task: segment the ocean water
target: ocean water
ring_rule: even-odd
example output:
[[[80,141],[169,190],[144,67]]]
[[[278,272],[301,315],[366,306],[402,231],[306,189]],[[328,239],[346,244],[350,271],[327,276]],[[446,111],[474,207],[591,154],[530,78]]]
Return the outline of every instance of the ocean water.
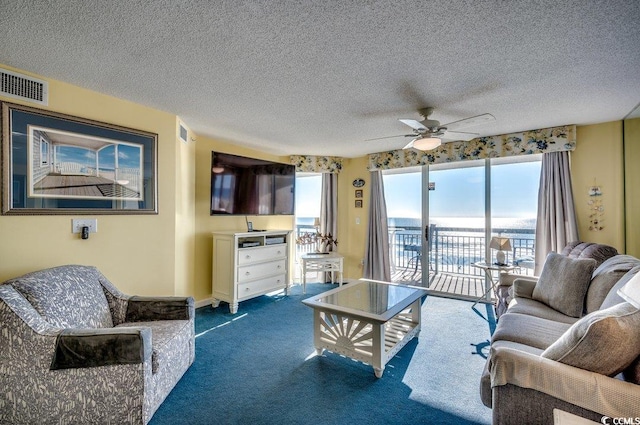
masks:
[[[432,261],[438,262],[438,270],[457,273],[472,274],[481,274],[480,270],[470,266],[474,263],[484,260],[485,246],[484,228],[485,222],[484,217],[432,217],[430,223],[436,226],[433,241]],[[388,219],[390,232],[390,248],[392,252],[392,259],[396,267],[406,267],[419,250],[422,243],[421,228],[421,219],[401,217],[391,217]],[[534,254],[534,246],[536,218],[492,218],[492,232],[511,239],[513,250],[507,253],[508,263],[518,259],[531,258]],[[314,217],[296,217],[296,225],[304,227],[313,228]]]
[[[439,227],[467,229],[475,229],[479,230],[484,229],[485,222],[484,217],[432,217],[429,223]],[[492,227],[495,229],[520,229],[535,230],[536,224],[536,217],[522,218],[523,217],[514,218],[509,218],[497,217],[492,219]],[[389,217],[388,220],[389,227],[410,229],[415,228],[420,229],[422,225],[420,218],[394,217]],[[314,217],[296,217],[296,225],[313,227]]]

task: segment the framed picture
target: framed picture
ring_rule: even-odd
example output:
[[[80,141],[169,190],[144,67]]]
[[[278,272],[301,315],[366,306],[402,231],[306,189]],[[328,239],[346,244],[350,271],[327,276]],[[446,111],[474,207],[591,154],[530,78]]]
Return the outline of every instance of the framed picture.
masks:
[[[362,198],[363,196],[363,190],[361,189],[357,189],[359,190],[355,190],[355,198]]]
[[[6,215],[50,214],[157,214],[157,134],[132,129],[29,107],[2,102],[2,213]]]
[[[356,200],[355,203],[355,208],[362,208],[363,205],[362,200]]]

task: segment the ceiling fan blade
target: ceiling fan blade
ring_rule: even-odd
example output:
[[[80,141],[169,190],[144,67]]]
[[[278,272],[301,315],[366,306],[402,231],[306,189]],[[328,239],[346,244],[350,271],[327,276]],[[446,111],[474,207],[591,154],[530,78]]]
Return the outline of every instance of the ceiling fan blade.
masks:
[[[495,117],[488,113],[483,114],[472,117],[466,118],[456,121],[442,125],[449,128],[453,126],[455,128],[463,128],[478,125],[486,122],[495,121]]]
[[[477,133],[460,132],[454,131],[446,131],[445,134],[444,138],[449,141],[458,141],[456,140],[469,141],[480,135]]]
[[[366,139],[363,141],[370,141],[386,139],[392,138],[403,137],[416,137],[416,134],[400,134],[402,135],[397,135],[381,137],[377,138]]]
[[[425,132],[427,129],[422,123],[416,120],[410,119],[399,119],[399,121],[419,132]]]

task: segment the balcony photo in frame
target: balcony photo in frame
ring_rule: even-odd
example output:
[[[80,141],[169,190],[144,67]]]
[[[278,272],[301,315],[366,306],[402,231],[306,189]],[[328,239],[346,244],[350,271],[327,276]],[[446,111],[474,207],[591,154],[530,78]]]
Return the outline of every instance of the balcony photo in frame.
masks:
[[[2,102],[2,156],[3,160],[2,189],[2,211],[4,215],[52,214],[157,214],[157,134],[19,105]]]

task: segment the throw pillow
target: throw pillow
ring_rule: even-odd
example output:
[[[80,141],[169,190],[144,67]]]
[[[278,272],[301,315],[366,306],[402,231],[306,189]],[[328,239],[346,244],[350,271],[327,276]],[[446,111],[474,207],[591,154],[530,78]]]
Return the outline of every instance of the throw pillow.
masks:
[[[592,278],[585,300],[585,314],[587,314],[603,308],[602,304],[614,285],[628,272],[635,267],[640,266],[640,259],[627,255],[616,255],[603,262],[593,273]],[[607,306],[609,307],[623,301],[621,298],[620,301]]]
[[[552,252],[547,257],[538,281],[535,286],[532,295],[533,299],[541,302],[568,316],[577,318],[582,316],[585,297],[591,280],[592,274],[596,266],[596,261],[592,259],[574,259]]]
[[[605,309],[626,301],[618,294],[618,290],[622,288],[630,280],[634,277],[636,273],[640,272],[640,265],[632,269],[628,272],[613,286],[604,300],[601,305],[599,309]]]
[[[583,317],[569,328],[561,337],[544,351],[540,356],[576,367],[609,376],[614,376],[626,369],[637,358],[640,351],[640,310],[625,302],[605,310],[600,310]]]

